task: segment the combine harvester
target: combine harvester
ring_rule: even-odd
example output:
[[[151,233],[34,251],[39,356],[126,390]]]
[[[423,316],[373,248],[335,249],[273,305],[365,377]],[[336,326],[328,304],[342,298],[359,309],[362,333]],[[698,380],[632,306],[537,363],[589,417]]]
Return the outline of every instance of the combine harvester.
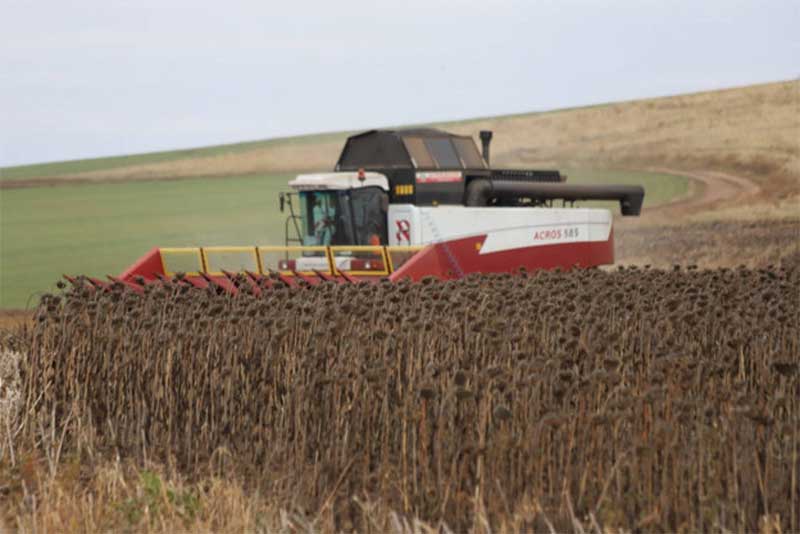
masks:
[[[312,285],[327,280],[351,282],[410,279],[415,281],[430,275],[443,279],[459,278],[469,273],[511,272],[606,265],[614,263],[613,220],[610,210],[572,207],[577,200],[618,200],[623,216],[639,216],[644,196],[641,186],[599,185],[568,185],[559,171],[493,169],[489,167],[490,131],[481,131],[482,155],[471,137],[459,136],[433,129],[373,130],[348,138],[333,172],[300,175],[288,184],[294,192],[280,194],[280,211],[288,210],[284,246],[154,248],[119,277],[108,277],[111,283],[94,278],[68,279],[104,288],[115,282],[141,292],[144,285],[178,279],[181,284],[235,292],[242,281],[249,278],[255,288],[275,283],[292,286],[302,280]]]

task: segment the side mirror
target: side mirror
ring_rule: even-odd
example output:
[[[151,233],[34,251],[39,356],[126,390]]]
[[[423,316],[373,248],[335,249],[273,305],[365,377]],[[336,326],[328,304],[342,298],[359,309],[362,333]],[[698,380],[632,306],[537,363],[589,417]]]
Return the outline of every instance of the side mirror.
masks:
[[[279,200],[280,212],[283,213],[284,211],[285,201],[285,197],[284,193],[281,192],[279,195]]]

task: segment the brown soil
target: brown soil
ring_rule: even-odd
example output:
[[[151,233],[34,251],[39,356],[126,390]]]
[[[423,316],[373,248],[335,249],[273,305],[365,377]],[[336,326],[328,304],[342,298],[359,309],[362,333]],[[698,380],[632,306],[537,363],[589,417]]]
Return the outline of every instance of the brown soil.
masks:
[[[0,310],[0,330],[11,330],[23,324],[32,320],[33,314],[32,310],[18,310],[8,309],[6,310]]]
[[[160,177],[144,176],[90,176],[77,175],[68,177],[38,178],[0,181],[0,190],[7,189],[24,189],[44,187],[59,187],[77,185],[113,183],[123,183],[140,181],[163,181],[167,182],[194,179],[210,178],[217,179],[225,179],[226,176],[215,175],[211,176],[180,176],[182,175]]]
[[[741,265],[753,268],[782,265],[786,266],[800,264],[800,219],[775,220],[761,219],[749,221],[725,220],[659,225],[618,225],[615,231],[616,263],[622,265],[648,265],[664,268],[674,265],[696,265],[702,268],[735,267]]]

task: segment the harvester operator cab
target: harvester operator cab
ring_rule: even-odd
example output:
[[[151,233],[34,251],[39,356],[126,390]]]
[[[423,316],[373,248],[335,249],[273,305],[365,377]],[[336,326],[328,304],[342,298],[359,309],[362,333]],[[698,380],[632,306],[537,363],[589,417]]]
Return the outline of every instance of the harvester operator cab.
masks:
[[[299,213],[295,212],[292,196],[287,196],[290,212],[286,226],[286,243],[294,242],[306,246],[340,246],[387,245],[388,180],[378,173],[366,173],[362,171],[300,175],[289,184],[297,193]],[[296,237],[290,237],[293,232]]]

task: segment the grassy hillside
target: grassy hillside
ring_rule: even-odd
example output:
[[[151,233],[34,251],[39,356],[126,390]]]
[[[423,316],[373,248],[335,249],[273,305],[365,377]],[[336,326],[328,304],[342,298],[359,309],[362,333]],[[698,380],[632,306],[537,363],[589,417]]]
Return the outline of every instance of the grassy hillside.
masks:
[[[800,175],[800,107],[800,81],[795,80],[733,89],[545,112],[464,121],[435,125],[460,133],[474,135],[481,129],[494,129],[493,160],[497,165],[557,165],[562,167],[636,169],[662,167],[683,171],[711,169],[739,174],[750,178],[764,187],[771,198],[797,194]],[[2,169],[0,173],[5,181],[41,179],[125,180],[247,175],[330,169],[338,156],[346,133],[339,133],[260,141],[180,151]]]
[[[464,134],[487,128],[494,130],[496,161],[506,164],[539,165],[552,162],[558,165],[601,168],[640,168],[665,167],[681,171],[716,170],[747,177],[762,187],[769,198],[782,198],[800,193],[800,80],[670,97],[479,121],[453,125],[451,129]]]

